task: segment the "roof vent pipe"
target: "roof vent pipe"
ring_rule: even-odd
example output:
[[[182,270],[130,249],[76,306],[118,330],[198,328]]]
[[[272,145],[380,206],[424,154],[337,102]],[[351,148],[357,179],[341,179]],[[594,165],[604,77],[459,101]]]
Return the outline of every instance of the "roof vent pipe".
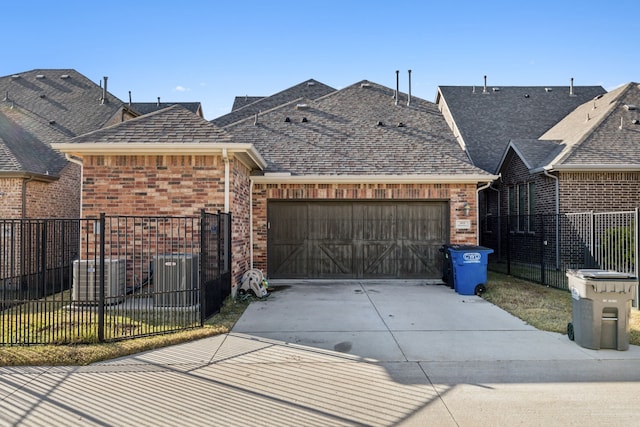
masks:
[[[409,68],[408,73],[408,91],[407,106],[410,106],[411,98],[411,71]]]
[[[131,106],[132,102],[132,95],[131,91],[128,91],[129,99],[129,106]]]
[[[108,102],[107,99],[107,83],[108,77],[106,76],[103,77],[104,84],[102,94],[102,98],[101,103],[104,104]]]
[[[483,93],[488,93],[487,88],[487,77],[488,76],[484,75],[484,80]]]
[[[160,97],[157,97],[157,105],[159,108],[161,104],[160,100]]]
[[[574,96],[574,86],[573,81],[574,83],[574,79],[573,76],[570,80],[570,96]]]
[[[396,82],[395,101],[395,105],[398,105],[399,97],[399,70],[396,70]]]

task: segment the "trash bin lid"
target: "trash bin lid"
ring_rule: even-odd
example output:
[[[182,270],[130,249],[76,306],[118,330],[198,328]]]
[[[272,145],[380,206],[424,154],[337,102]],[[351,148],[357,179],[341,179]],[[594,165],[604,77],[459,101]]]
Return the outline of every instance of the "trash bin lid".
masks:
[[[607,280],[616,279],[631,279],[636,277],[632,274],[614,271],[598,269],[582,269],[574,271],[575,275],[582,277],[582,278]]]

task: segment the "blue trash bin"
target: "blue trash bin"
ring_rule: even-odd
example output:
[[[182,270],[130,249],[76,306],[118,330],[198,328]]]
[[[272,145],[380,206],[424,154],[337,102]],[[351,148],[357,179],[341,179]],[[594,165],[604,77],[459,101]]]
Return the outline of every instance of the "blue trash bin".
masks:
[[[448,247],[453,267],[453,273],[454,287],[455,291],[462,295],[479,295],[486,289],[488,256],[493,253],[492,249],[480,246],[464,245],[452,245]]]

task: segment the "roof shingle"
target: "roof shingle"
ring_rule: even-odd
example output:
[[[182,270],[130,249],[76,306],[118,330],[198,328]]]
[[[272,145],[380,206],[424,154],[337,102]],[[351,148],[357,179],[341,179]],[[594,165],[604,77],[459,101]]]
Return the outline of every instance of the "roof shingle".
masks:
[[[495,172],[499,166],[502,155],[511,139],[537,139],[577,107],[587,101],[607,92],[600,86],[574,86],[572,95],[568,86],[535,87],[513,86],[490,88],[485,93],[482,87],[464,86],[439,86],[438,90],[440,95],[444,100],[463,139],[470,156],[475,165],[490,172]]]
[[[380,176],[397,175],[457,175],[461,174],[490,175],[471,164],[466,154],[460,147],[436,105],[413,96],[410,107],[403,103],[396,105],[393,98],[394,90],[368,81],[363,81],[315,100],[309,99],[297,100],[259,115],[257,121],[252,117],[225,127],[236,141],[253,144],[268,162],[266,172],[287,172],[293,175],[376,175]]]

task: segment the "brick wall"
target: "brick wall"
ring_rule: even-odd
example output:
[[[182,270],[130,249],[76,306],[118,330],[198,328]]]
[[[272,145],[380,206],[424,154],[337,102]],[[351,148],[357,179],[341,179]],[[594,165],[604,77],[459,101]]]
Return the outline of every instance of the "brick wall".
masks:
[[[0,179],[0,218],[14,219],[22,217],[23,186],[26,181],[26,218],[77,218],[80,214],[80,178],[81,170],[79,165],[69,163],[62,171],[58,180],[47,182],[14,178]]]
[[[507,156],[501,170],[502,176],[493,186],[500,190],[500,215],[507,215],[509,207],[509,187],[513,188],[515,186],[532,182],[535,183],[535,212],[532,214],[551,214],[555,213],[555,180],[540,173],[531,175],[527,167],[517,155],[511,150]]]
[[[250,251],[250,170],[239,161],[234,160],[231,165],[231,177],[230,179],[232,187],[230,205],[232,217],[232,294],[235,295],[235,287],[239,284],[242,276],[245,272],[251,268]]]
[[[632,210],[640,206],[640,172],[562,172],[560,176],[560,212],[565,213],[592,211],[599,212],[625,210]]]
[[[80,201],[81,167],[73,163],[68,163],[61,173],[60,178],[55,181],[47,183],[34,181],[27,184],[27,207],[26,217],[31,218],[78,218],[80,215]]]
[[[21,218],[22,214],[22,184],[23,180],[19,178],[2,178],[0,181],[0,218],[10,219]]]
[[[456,244],[476,244],[476,184],[471,184],[255,184],[253,188],[254,262],[254,267],[267,272],[267,204],[269,200],[413,200],[419,201],[432,200],[448,200],[450,204],[450,242]],[[467,230],[458,230],[455,226],[457,219],[471,220],[471,228]],[[462,209],[467,202],[471,209],[470,216],[464,216]]]
[[[109,215],[166,216],[197,216],[203,208],[208,212],[214,213],[224,210],[224,178],[225,164],[221,156],[92,156],[84,159],[83,198],[83,216],[96,218],[103,212]],[[232,285],[236,285],[244,273],[250,266],[249,200],[249,169],[235,158],[230,158],[230,209],[232,217]]]
[[[216,212],[224,208],[224,165],[220,156],[91,156],[84,159],[82,216],[87,217],[98,217],[101,212],[111,215],[150,215],[187,216],[198,215],[202,207],[209,212]]]

